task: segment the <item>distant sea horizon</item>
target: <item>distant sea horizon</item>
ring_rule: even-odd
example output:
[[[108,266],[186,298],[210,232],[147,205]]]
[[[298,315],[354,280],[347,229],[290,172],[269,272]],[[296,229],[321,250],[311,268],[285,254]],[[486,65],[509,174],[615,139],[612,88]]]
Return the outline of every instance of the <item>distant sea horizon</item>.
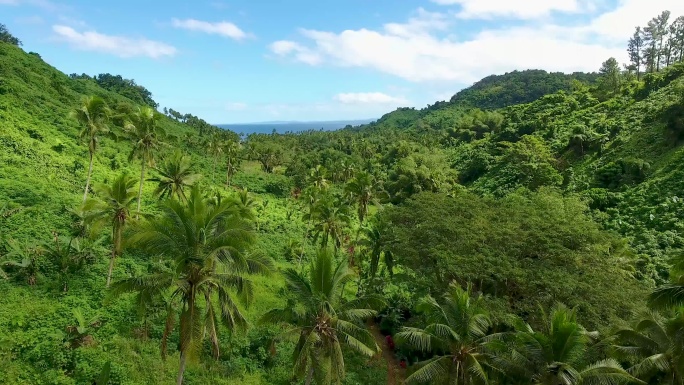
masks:
[[[240,134],[246,135],[255,133],[266,134],[270,134],[274,131],[280,134],[291,132],[295,133],[312,130],[332,131],[342,129],[349,125],[354,126],[371,123],[377,119],[363,119],[360,120],[324,121],[277,121],[249,123],[219,124],[215,126],[230,130]]]

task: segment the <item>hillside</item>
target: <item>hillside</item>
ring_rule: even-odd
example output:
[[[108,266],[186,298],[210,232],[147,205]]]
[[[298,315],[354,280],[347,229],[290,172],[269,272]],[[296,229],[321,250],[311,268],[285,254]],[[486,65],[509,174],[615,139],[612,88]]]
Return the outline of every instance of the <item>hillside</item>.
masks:
[[[530,103],[546,95],[562,91],[568,92],[572,90],[574,81],[586,84],[594,84],[598,76],[597,73],[586,74],[582,73],[567,74],[561,73],[551,73],[541,70],[513,71],[502,75],[492,75],[482,79],[471,86],[455,94],[451,99],[451,103],[474,108],[487,109],[497,109],[519,104]]]
[[[608,59],[598,75],[524,71],[486,78],[451,99],[422,109],[401,108],[370,124],[333,131],[239,135],[210,125],[197,116],[163,107],[163,115],[146,87],[116,75],[66,75],[5,39],[0,44],[0,291],[0,382],[11,384],[265,384],[374,385],[399,383],[405,378],[421,383],[458,382],[532,385],[561,383],[572,376],[573,384],[634,382],[654,385],[680,378],[681,347],[683,262],[676,259],[684,249],[683,216],[684,178],[684,63],[669,63],[640,77]],[[633,368],[648,364],[652,353],[670,361],[641,372]],[[92,189],[85,188],[92,153]]]
[[[164,328],[158,324],[149,330],[152,340],[135,337],[141,329],[133,304],[127,301],[113,303],[107,300],[103,277],[107,277],[107,258],[99,258],[74,276],[69,272],[69,292],[63,292],[54,275],[60,269],[58,260],[41,257],[35,272],[37,285],[26,285],[28,271],[7,265],[7,261],[22,257],[3,241],[15,239],[25,256],[50,244],[54,233],[67,237],[82,223],[77,215],[88,165],[88,147],[78,140],[79,122],[69,114],[88,96],[101,96],[110,106],[135,105],[139,98],[131,99],[102,87],[91,77],[67,76],[46,63],[35,53],[29,54],[14,46],[0,42],[0,145],[0,210],[5,210],[0,217],[0,269],[15,277],[10,281],[0,278],[0,287],[3,293],[0,303],[0,382],[10,384],[74,384],[91,383],[108,361],[113,361],[110,384],[167,384],[175,380],[177,361],[165,363],[160,359],[158,340]],[[282,367],[293,347],[285,343],[274,357],[265,352],[276,329],[266,326],[252,328],[249,335],[231,337],[225,332],[223,361],[208,368],[193,366],[188,369],[187,383],[288,383]],[[281,176],[263,173],[255,162],[247,162],[233,178],[233,184],[259,194],[253,203],[259,214],[259,231],[269,237],[260,237],[256,248],[284,263],[281,250],[290,238],[301,237],[303,226],[286,218],[292,204],[265,192],[283,183]],[[162,117],[159,124],[167,133],[169,146],[156,156],[158,165],[177,148],[190,155],[195,169],[202,170],[205,176],[200,182],[204,189],[227,195],[234,194],[234,188],[225,188],[225,170],[213,172],[215,159],[206,153],[202,140],[211,137],[210,131],[201,136],[197,128],[170,117]],[[132,146],[120,128],[113,127],[114,137],[101,136],[93,167],[93,185],[110,183],[120,174],[140,175],[140,161],[128,161]],[[284,281],[258,278],[254,291],[268,295],[249,309],[250,323],[256,323],[258,316],[281,302],[277,294]],[[64,347],[70,339],[69,327],[80,322],[73,312],[76,308],[81,312],[87,321],[96,317],[98,326],[89,326],[95,343],[92,347],[73,350]],[[114,274],[121,277],[148,269],[145,257],[127,253],[119,258]],[[367,368],[352,358],[349,376],[351,383],[368,383],[364,376],[383,378],[383,369]],[[158,201],[153,192],[155,184],[147,182],[144,187],[142,207],[153,207]],[[353,372],[355,366],[365,371],[357,376]],[[98,253],[106,254],[104,244]]]

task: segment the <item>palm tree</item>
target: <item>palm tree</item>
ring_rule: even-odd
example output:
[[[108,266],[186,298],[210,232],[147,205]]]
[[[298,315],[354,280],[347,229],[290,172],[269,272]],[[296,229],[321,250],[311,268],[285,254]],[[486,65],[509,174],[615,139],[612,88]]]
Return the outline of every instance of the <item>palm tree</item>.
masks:
[[[504,345],[495,357],[496,365],[509,379],[540,385],[561,385],[639,383],[641,382],[632,376],[614,359],[606,359],[592,363],[589,357],[593,342],[598,336],[598,332],[588,332],[577,321],[576,310],[559,305],[554,308],[549,318],[545,316],[545,327],[543,331],[534,331],[531,326],[523,322],[517,322],[517,331],[513,336],[513,343]]]
[[[155,190],[154,194],[159,196],[159,199],[171,198],[175,198],[181,201],[186,201],[187,199],[185,192],[186,188],[191,186],[201,178],[200,174],[193,173],[191,160],[189,156],[185,156],[179,150],[164,161],[161,166],[155,169],[160,175],[147,180],[157,182],[158,186]]]
[[[488,360],[485,349],[491,325],[491,321],[483,309],[481,297],[473,298],[470,289],[464,290],[456,284],[452,284],[448,293],[444,295],[442,303],[429,296],[419,302],[417,310],[425,314],[428,324],[424,329],[405,327],[397,335],[397,341],[419,351],[431,353],[435,356],[418,364],[418,369],[406,379],[407,383],[456,384],[470,384],[487,383],[487,375],[485,369]]]
[[[315,168],[311,169],[309,177],[309,182],[313,187],[319,191],[324,191],[328,188],[329,184],[328,177],[328,173],[326,168],[318,164]]]
[[[674,260],[671,276],[673,278],[671,283],[659,287],[654,290],[649,297],[649,305],[654,308],[663,310],[671,308],[684,306],[684,255],[681,255]]]
[[[285,273],[286,283],[288,292],[293,294],[285,308],[272,310],[263,316],[262,322],[281,322],[293,326],[286,332],[286,336],[296,338],[297,342],[293,356],[294,375],[299,378],[305,378],[305,384],[310,384],[314,379],[318,385],[326,385],[334,382],[339,384],[345,374],[344,359],[341,344],[371,358],[379,349],[372,336],[363,326],[362,321],[374,316],[378,313],[372,309],[383,305],[383,300],[376,297],[363,297],[348,301],[344,300],[343,286],[354,278],[353,272],[348,268],[346,263],[335,264],[333,255],[328,249],[322,249],[312,263],[307,275],[290,268]]]
[[[226,185],[230,187],[230,182],[232,178],[239,170],[240,165],[241,161],[240,156],[240,144],[234,141],[226,141],[224,151],[226,155]]]
[[[369,205],[375,201],[380,190],[381,192],[381,186],[369,172],[361,171],[356,174],[352,180],[350,180],[346,186],[345,190],[357,205],[357,211],[360,227],[363,225],[364,220],[368,214]]]
[[[196,185],[191,191],[187,204],[174,200],[166,201],[161,216],[136,228],[130,242],[151,255],[168,258],[174,267],[171,271],[123,280],[113,285],[113,294],[117,295],[125,292],[138,292],[142,300],[168,294],[168,310],[166,327],[162,341],[162,353],[165,358],[167,338],[173,330],[177,314],[180,321],[180,366],[177,383],[181,385],[188,358],[194,355],[205,336],[210,338],[214,357],[219,357],[218,326],[219,319],[230,329],[246,326],[246,321],[231,293],[236,292],[242,301],[249,304],[253,295],[253,286],[248,274],[266,274],[272,272],[272,265],[269,259],[246,254],[246,250],[254,241],[252,226],[235,208],[235,200],[223,200],[219,202],[203,197]]]
[[[77,109],[73,111],[71,115],[76,118],[83,127],[79,135],[80,139],[87,142],[89,153],[89,165],[86,182],[86,185],[82,202],[86,201],[90,183],[93,165],[93,161],[94,155],[98,148],[99,140],[99,136],[110,132],[107,126],[110,116],[110,111],[105,102],[102,98],[96,96],[92,96],[84,99],[81,106]]]
[[[674,318],[667,319],[654,313],[638,322],[634,328],[628,328],[620,330],[616,334],[618,344],[614,346],[617,353],[631,360],[636,360],[636,364],[628,369],[631,374],[650,383],[673,385],[684,385],[684,312],[679,311]]]
[[[217,160],[222,154],[224,150],[224,146],[225,144],[221,138],[217,133],[213,133],[206,143],[207,149],[209,153],[213,158],[212,177],[212,183],[214,182],[215,172]]]
[[[115,259],[121,254],[122,248],[122,237],[123,231],[131,219],[130,210],[137,197],[135,190],[135,180],[126,174],[122,174],[110,185],[101,185],[95,190],[100,199],[92,199],[87,201],[83,207],[84,219],[85,223],[92,224],[94,229],[96,229],[105,224],[110,223],[112,227],[112,241],[113,245],[107,278],[107,286],[110,286]]]
[[[313,209],[310,213],[305,214],[305,219],[311,220],[314,224],[314,240],[321,239],[321,248],[326,248],[331,240],[336,251],[340,248],[344,235],[344,230],[350,223],[349,207],[344,200],[329,194],[322,197],[314,204]]]
[[[133,148],[129,156],[129,161],[137,158],[141,160],[141,174],[138,194],[137,199],[137,216],[139,217],[141,203],[142,191],[145,175],[145,169],[147,165],[154,166],[154,154],[163,143],[161,140],[165,135],[165,131],[157,125],[163,116],[154,109],[145,105],[144,107],[139,107],[137,111],[127,117],[127,122],[124,127],[133,143]]]
[[[383,261],[391,278],[393,273],[394,261],[393,254],[389,248],[390,244],[392,243],[392,239],[389,234],[390,227],[381,222],[376,222],[371,227],[362,229],[364,237],[360,242],[360,245],[365,247],[368,251],[370,255],[370,264],[368,274],[371,278],[375,277],[378,271],[379,265],[381,260]]]

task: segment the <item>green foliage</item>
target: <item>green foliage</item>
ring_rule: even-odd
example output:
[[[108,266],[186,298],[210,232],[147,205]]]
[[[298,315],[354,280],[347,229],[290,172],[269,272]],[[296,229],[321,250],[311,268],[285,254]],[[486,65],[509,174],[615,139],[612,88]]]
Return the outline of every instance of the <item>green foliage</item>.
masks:
[[[603,320],[614,320],[627,318],[643,306],[634,298],[643,298],[644,291],[630,275],[630,264],[635,263],[635,257],[620,239],[601,230],[586,214],[587,207],[576,197],[565,198],[555,191],[542,190],[536,193],[517,193],[500,200],[485,199],[463,192],[450,197],[443,194],[422,193],[401,206],[390,209],[383,213],[393,228],[396,239],[390,248],[397,264],[411,269],[411,284],[418,292],[433,293],[455,280],[463,284],[472,282],[475,289],[502,301],[496,301],[504,310],[524,316],[533,313],[538,305],[551,306],[558,301],[577,307],[587,325],[600,325]]]
[[[21,46],[22,45],[21,41],[10,33],[5,25],[0,23],[0,43],[5,43],[17,46]]]

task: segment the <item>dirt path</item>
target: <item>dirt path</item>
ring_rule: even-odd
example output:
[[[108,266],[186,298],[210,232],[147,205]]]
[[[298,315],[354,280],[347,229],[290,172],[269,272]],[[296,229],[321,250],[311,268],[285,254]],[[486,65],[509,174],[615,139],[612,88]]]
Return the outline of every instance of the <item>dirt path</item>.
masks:
[[[374,323],[369,323],[368,327],[380,349],[383,351],[373,359],[378,359],[381,357],[386,363],[388,369],[387,380],[387,385],[399,385],[404,383],[406,373],[406,369],[401,368],[399,361],[395,358],[393,353],[389,348],[385,340],[385,336],[381,333],[378,326]]]

